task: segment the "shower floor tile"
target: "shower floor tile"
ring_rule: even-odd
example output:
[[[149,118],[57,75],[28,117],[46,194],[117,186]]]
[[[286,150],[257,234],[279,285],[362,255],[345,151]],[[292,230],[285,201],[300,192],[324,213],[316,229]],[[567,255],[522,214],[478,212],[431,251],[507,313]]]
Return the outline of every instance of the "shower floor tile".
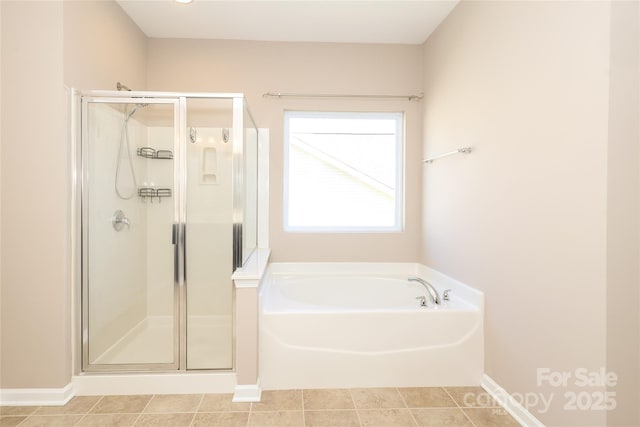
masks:
[[[503,408],[490,399],[470,403],[469,393],[474,396],[483,396],[484,391],[478,387],[466,388],[454,387],[448,388],[432,387],[428,388],[409,388],[331,389],[264,391],[262,402],[250,403],[232,403],[232,394],[152,395],[112,396],[82,396],[72,399],[67,405],[59,407],[0,407],[0,426],[108,426],[127,427],[150,426],[233,426],[238,427],[261,426],[317,426],[344,427],[387,426],[439,427],[444,425],[466,427],[508,427],[520,425]]]

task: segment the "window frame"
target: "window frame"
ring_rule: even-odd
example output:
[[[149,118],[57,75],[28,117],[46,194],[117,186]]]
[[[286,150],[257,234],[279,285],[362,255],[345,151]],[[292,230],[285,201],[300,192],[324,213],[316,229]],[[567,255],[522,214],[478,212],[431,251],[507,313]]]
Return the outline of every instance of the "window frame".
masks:
[[[405,219],[404,214],[405,168],[405,113],[401,111],[375,112],[331,111],[314,111],[284,110],[283,146],[284,156],[283,173],[283,228],[285,232],[292,233],[351,233],[355,234],[362,233],[398,233],[403,232]],[[295,226],[289,225],[289,179],[290,159],[289,122],[290,118],[324,118],[328,119],[345,118],[368,118],[393,119],[395,123],[395,139],[396,165],[395,178],[396,184],[394,205],[394,224],[390,226]]]

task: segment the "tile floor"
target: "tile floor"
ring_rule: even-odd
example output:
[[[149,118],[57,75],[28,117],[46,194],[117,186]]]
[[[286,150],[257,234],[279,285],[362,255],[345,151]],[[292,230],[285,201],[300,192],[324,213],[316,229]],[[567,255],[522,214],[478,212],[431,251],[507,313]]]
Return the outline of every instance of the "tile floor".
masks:
[[[172,427],[229,426],[255,427],[260,426],[286,427],[293,426],[352,426],[391,427],[414,426],[507,427],[520,425],[479,387],[428,388],[307,389],[303,390],[264,391],[260,403],[232,403],[230,394],[104,396],[76,396],[64,407],[0,407],[0,426],[18,426],[22,427],[45,426],[168,426]]]

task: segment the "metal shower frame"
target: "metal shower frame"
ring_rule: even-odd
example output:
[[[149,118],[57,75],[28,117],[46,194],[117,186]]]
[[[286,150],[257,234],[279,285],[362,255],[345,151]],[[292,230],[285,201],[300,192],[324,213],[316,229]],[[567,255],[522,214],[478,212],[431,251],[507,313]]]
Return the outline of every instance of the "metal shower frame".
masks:
[[[186,293],[188,288],[186,273],[186,190],[187,172],[186,161],[187,127],[187,99],[232,99],[232,210],[233,232],[233,271],[242,266],[243,262],[250,254],[243,254],[242,232],[244,213],[244,164],[243,160],[244,130],[244,112],[248,114],[252,126],[256,125],[248,109],[244,95],[240,93],[200,93],[133,91],[73,91],[74,110],[80,110],[81,118],[76,124],[81,130],[80,142],[76,143],[75,164],[76,171],[75,184],[79,191],[79,200],[75,204],[80,207],[79,220],[80,229],[79,252],[80,256],[78,273],[81,283],[81,319],[79,334],[80,338],[81,360],[76,362],[83,372],[144,372],[157,371],[174,372],[187,370],[186,313],[187,308]],[[174,351],[172,363],[124,364],[119,365],[103,364],[89,364],[88,319],[88,208],[87,210],[89,173],[86,167],[87,161],[87,107],[88,103],[153,104],[173,104],[174,116],[174,183],[173,227],[174,241]],[[235,370],[235,323],[232,346],[232,365],[231,370]],[[177,346],[175,340],[177,336],[179,341]]]

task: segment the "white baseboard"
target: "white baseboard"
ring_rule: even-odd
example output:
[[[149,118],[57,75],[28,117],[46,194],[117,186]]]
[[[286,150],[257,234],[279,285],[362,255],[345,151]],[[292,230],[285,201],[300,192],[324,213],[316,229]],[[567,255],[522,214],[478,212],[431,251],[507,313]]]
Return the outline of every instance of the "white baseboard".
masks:
[[[7,406],[60,406],[64,405],[74,396],[72,383],[62,388],[15,389],[0,389],[0,405]]]
[[[262,390],[259,383],[254,385],[237,385],[235,388],[234,395],[232,401],[235,402],[259,402],[261,399],[261,394]]]
[[[524,407],[507,393],[507,391],[500,386],[492,379],[488,375],[484,374],[481,383],[481,387],[487,391],[511,416],[523,426],[528,427],[545,427],[543,423],[536,418]]]

